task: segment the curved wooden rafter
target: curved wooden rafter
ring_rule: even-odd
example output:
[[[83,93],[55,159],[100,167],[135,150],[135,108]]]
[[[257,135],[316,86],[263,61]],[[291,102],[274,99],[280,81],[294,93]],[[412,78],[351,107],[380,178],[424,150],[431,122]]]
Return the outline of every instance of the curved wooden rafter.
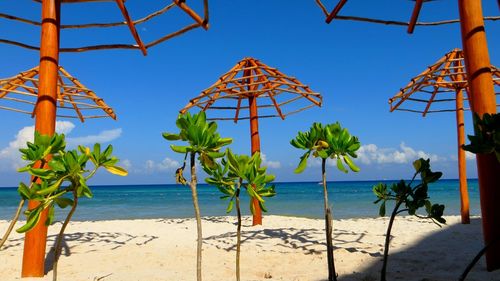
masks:
[[[111,107],[110,107],[99,97],[94,92],[83,85],[80,81],[69,74],[63,67],[59,66],[57,102],[58,104],[58,117],[71,118],[75,118],[83,122],[87,119],[108,117],[116,119],[116,115]],[[29,114],[33,117],[35,116],[35,111],[38,95],[38,82],[39,68],[38,66],[26,71],[22,72],[14,77],[4,79],[0,79],[0,109],[2,109]],[[102,110],[103,114],[95,114],[96,111]]]
[[[424,116],[429,113],[456,111],[455,104],[455,94],[457,90],[463,90],[467,95],[467,83],[463,52],[459,49],[454,49],[428,68],[423,72],[412,79],[410,83],[399,91],[396,95],[389,99],[390,109],[391,112],[396,110],[422,113]],[[495,86],[500,86],[500,71],[495,66],[491,66],[493,78],[493,82]],[[438,109],[430,110],[431,106],[436,103],[443,104],[450,101],[450,108],[442,106]],[[419,109],[418,105],[424,105],[423,109]],[[404,109],[402,105],[406,100],[406,106]],[[500,95],[500,91],[497,90],[496,95]],[[468,97],[463,99],[469,101]]]
[[[96,50],[121,49],[139,49],[145,56],[147,53],[147,49],[156,46],[158,44],[196,28],[201,27],[207,30],[209,26],[208,0],[203,0],[203,18],[199,16],[196,12],[187,5],[185,0],[176,0],[162,8],[138,20],[132,20],[124,4],[125,0],[63,0],[62,4],[73,3],[100,2],[116,2],[125,20],[123,22],[101,23],[89,23],[85,24],[61,25],[61,29],[102,28],[106,28],[127,25],[136,43],[137,44],[105,44],[91,45],[76,47],[64,47],[60,48],[60,52],[80,52]],[[164,14],[173,7],[177,7],[183,11],[196,22],[186,26],[176,31],[169,33],[147,43],[143,43],[136,29],[136,25],[147,22],[156,17]],[[27,19],[7,14],[0,13],[0,18],[6,19],[36,26],[41,26],[40,22]],[[0,38],[0,43],[12,45],[31,50],[39,50],[39,47],[18,41]],[[34,2],[41,2],[36,0]]]
[[[241,109],[248,109],[250,106],[242,104],[250,97],[256,97],[259,101],[257,105],[259,109],[272,110],[277,114],[267,112],[258,118],[265,117],[279,117],[284,120],[288,115],[302,111],[311,107],[308,105],[302,105],[295,109],[285,112],[283,107],[301,99],[306,99],[314,106],[321,106],[322,102],[322,98],[320,94],[312,91],[308,86],[303,84],[295,78],[287,76],[275,68],[270,67],[253,58],[246,58],[236,64],[232,69],[221,76],[213,85],[201,92],[199,96],[190,100],[189,103],[179,112],[183,113],[194,107],[198,107],[202,110],[221,110],[234,111],[234,114],[230,114],[231,117],[225,117],[211,118],[215,120],[232,120],[236,122],[239,120],[248,119],[248,116],[241,116]],[[229,102],[236,99],[236,105],[230,105],[214,106],[216,101],[223,102]],[[269,102],[262,102],[263,99],[269,99]]]

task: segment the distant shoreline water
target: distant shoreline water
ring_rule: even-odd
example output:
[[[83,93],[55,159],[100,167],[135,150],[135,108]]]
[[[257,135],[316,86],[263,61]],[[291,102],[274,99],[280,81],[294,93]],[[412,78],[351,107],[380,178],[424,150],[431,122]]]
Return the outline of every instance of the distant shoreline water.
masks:
[[[82,198],[73,219],[79,221],[90,220],[142,219],[159,218],[184,218],[193,217],[193,209],[189,187],[174,184],[164,185],[119,185],[93,186],[94,198],[90,199]],[[284,182],[276,184],[277,196],[267,199],[266,205],[269,210],[268,214],[314,218],[323,218],[323,204],[322,185],[317,182]],[[373,185],[382,182],[391,183],[397,180],[384,180],[380,181],[340,181],[328,182],[330,201],[335,219],[369,217],[377,217],[379,208],[372,202],[376,199],[372,191]],[[455,179],[444,179],[430,185],[429,194],[432,202],[446,205],[445,215],[459,215],[459,182]],[[214,187],[202,183],[198,189],[201,212],[203,216],[221,216],[226,215],[227,200],[220,200],[221,193]],[[15,187],[0,188],[0,220],[10,220],[19,201],[19,196]],[[480,215],[478,185],[477,179],[469,179],[468,184],[471,207],[471,215]],[[243,192],[242,199],[243,214],[249,215],[248,196]],[[57,219],[62,219],[66,212],[57,210]]]

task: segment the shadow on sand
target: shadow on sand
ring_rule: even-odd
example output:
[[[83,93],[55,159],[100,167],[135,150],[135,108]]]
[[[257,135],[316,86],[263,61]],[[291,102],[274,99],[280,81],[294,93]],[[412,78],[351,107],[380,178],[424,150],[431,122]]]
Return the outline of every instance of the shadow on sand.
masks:
[[[476,218],[471,220],[471,225],[454,224],[441,230],[437,229],[433,234],[425,237],[415,244],[406,246],[403,250],[397,251],[389,251],[387,280],[424,281],[448,281],[457,280],[469,263],[483,246],[483,239],[480,219]],[[348,274],[340,275],[338,280],[354,280],[371,281],[380,280],[380,271],[382,264],[382,257],[375,262],[373,262],[358,272]],[[500,271],[492,272],[487,272],[484,256],[469,274],[466,280],[483,281],[500,281]],[[395,224],[395,228],[402,227]],[[393,240],[397,241],[397,235]]]

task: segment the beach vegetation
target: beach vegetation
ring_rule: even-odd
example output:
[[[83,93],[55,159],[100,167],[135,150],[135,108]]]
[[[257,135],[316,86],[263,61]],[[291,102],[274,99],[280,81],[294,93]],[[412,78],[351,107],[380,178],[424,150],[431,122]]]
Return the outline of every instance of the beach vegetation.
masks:
[[[431,220],[439,226],[447,222],[443,217],[445,206],[440,204],[432,204],[428,192],[429,184],[437,181],[442,177],[442,172],[435,172],[431,171],[429,159],[425,160],[421,158],[413,162],[415,172],[412,178],[409,182],[402,180],[396,183],[392,183],[389,187],[387,183],[379,183],[373,187],[373,191],[377,198],[374,204],[380,204],[379,211],[379,216],[385,216],[386,212],[387,202],[394,201],[394,207],[391,213],[386,233],[383,258],[383,265],[381,271],[381,281],[385,281],[386,277],[388,257],[391,236],[391,232],[395,218],[399,214],[403,213],[423,219],[427,219]],[[421,215],[416,212],[420,209],[425,209],[426,215]],[[420,176],[420,181],[416,181],[417,176]],[[404,205],[403,209],[400,208]]]
[[[188,112],[184,114],[179,115],[176,121],[176,125],[179,130],[179,133],[163,133],[162,136],[169,141],[182,141],[188,143],[184,145],[169,145],[173,151],[184,155],[184,161],[182,166],[175,171],[176,182],[183,185],[189,185],[191,191],[197,226],[197,280],[202,281],[202,230],[200,210],[198,200],[197,189],[196,156],[203,167],[212,168],[216,167],[216,159],[224,156],[224,153],[219,150],[232,142],[232,138],[221,138],[217,130],[217,123],[207,121],[205,112],[202,111],[192,115]],[[188,156],[190,161],[190,172],[191,178],[188,184],[183,174]]]
[[[246,191],[250,198],[249,203],[249,207],[252,214],[255,212],[253,199],[257,200],[262,211],[267,212],[265,205],[265,198],[274,196],[276,194],[274,185],[267,185],[275,179],[275,176],[266,173],[267,167],[261,167],[262,160],[259,152],[254,153],[252,156],[233,154],[231,150],[227,149],[225,157],[213,167],[204,166],[203,168],[210,177],[204,179],[208,184],[216,186],[222,194],[221,199],[227,199],[229,202],[225,212],[230,213],[235,205],[237,217],[236,267],[236,280],[240,281],[240,264],[241,242],[241,226],[242,224],[240,202],[240,194],[242,187]]]
[[[83,196],[92,198],[93,194],[86,181],[94,176],[98,169],[103,168],[114,175],[127,176],[127,171],[116,165],[120,160],[112,155],[113,148],[110,144],[102,151],[99,143],[95,144],[92,151],[89,147],[78,146],[78,149],[70,150],[66,149],[66,143],[64,134],[54,134],[53,136],[41,135],[36,132],[34,143],[28,142],[27,147],[20,149],[22,159],[28,163],[17,171],[27,173],[32,177],[29,186],[22,182],[19,184],[18,191],[21,197],[19,207],[23,207],[25,201],[31,200],[37,202],[36,206],[23,212],[27,218],[26,223],[15,231],[22,233],[28,232],[41,221],[43,211],[48,209],[48,215],[45,224],[50,226],[55,220],[55,207],[66,208],[72,206],[64,221],[56,240],[54,251],[53,280],[57,280],[57,266],[61,250],[64,233],[67,226],[77,208],[79,198]],[[5,240],[19,216],[21,208],[18,209],[6,235]],[[87,166],[89,160],[94,165],[90,170]]]
[[[462,146],[464,150],[471,152],[475,154],[481,153],[482,154],[487,154],[494,153],[499,163],[500,161],[500,113],[492,114],[485,113],[481,119],[476,113],[474,116],[474,124],[476,135],[468,135],[468,137],[470,144]]]
[[[333,230],[332,220],[333,222],[332,214],[328,200],[328,192],[326,178],[326,161],[329,159],[336,161],[336,167],[341,171],[346,173],[350,170],[354,172],[360,172],[359,168],[354,162],[352,158],[357,158],[357,151],[361,145],[357,137],[351,135],[346,128],[342,128],[338,122],[336,123],[324,125],[320,123],[313,123],[312,127],[306,132],[298,132],[297,136],[290,142],[292,146],[306,151],[300,158],[300,162],[295,170],[296,174],[304,171],[307,166],[307,161],[311,155],[315,158],[321,159],[321,163],[322,180],[324,199],[325,229],[326,234],[329,281],[337,280],[334,261],[332,234]]]

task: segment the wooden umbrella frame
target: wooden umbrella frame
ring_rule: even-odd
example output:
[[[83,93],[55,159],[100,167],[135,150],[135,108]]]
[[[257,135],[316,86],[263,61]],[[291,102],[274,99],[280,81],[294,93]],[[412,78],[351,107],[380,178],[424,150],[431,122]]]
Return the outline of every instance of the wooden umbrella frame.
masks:
[[[116,120],[116,115],[112,108],[105,103],[102,98],[98,97],[94,91],[90,90],[68,72],[61,66],[59,68],[57,90],[57,103],[58,111],[55,117],[79,119],[82,123],[87,119],[104,118],[109,117]],[[12,77],[4,79],[0,79],[0,109],[8,110],[27,114],[31,115],[32,118],[36,116],[36,110],[38,94],[39,77],[39,67],[37,66]],[[95,112],[103,112],[100,114]]]
[[[120,10],[124,18],[123,22],[73,24],[60,25],[59,29],[75,29],[98,28],[110,28],[127,25],[133,37],[136,44],[129,44],[123,43],[90,45],[75,47],[63,47],[59,48],[59,52],[80,52],[97,50],[116,49],[139,49],[145,55],[147,55],[147,49],[155,46],[167,40],[171,39],[191,30],[201,27],[207,31],[209,27],[209,5],[208,0],[198,0],[203,2],[203,18],[195,11],[186,4],[187,0],[174,0],[160,9],[151,13],[144,17],[133,21],[125,5],[125,0],[60,0],[59,2],[63,4],[68,4],[94,2],[115,2]],[[143,42],[138,33],[136,27],[166,13],[176,7],[177,7],[189,16],[195,22],[180,29],[159,37],[146,43]],[[0,18],[37,26],[42,26],[41,22],[36,21],[12,15],[0,13]],[[32,50],[40,50],[40,47],[17,41],[0,38],[0,43],[12,45]],[[43,3],[41,0],[35,0],[33,1]]]
[[[463,52],[459,49],[454,49],[428,68],[422,73],[411,79],[410,83],[399,91],[395,96],[389,99],[390,107],[390,111],[405,111],[421,113],[424,118],[428,113],[449,112],[456,112],[458,154],[459,186],[460,194],[461,218],[462,224],[470,224],[469,205],[469,200],[466,177],[466,164],[465,151],[461,148],[465,143],[464,116],[464,110],[470,110],[470,108],[464,108],[463,100],[471,101],[470,97],[464,98],[464,91],[468,94],[468,88],[467,73],[465,69]],[[494,85],[500,86],[500,72],[496,67],[491,66]],[[454,105],[454,107],[431,110],[431,105],[444,104],[449,104],[451,101]],[[419,105],[424,108],[414,109]],[[402,107],[404,103],[407,107]],[[414,97],[419,94],[422,96]]]
[[[96,106],[104,110],[110,117],[114,117],[113,111],[90,91],[73,78],[74,86],[66,86],[61,83],[61,72],[66,76],[63,69],[59,67],[59,52],[80,52],[94,50],[117,49],[139,49],[146,56],[147,49],[200,26],[208,30],[208,0],[203,0],[204,10],[204,17],[202,18],[187,5],[185,0],[177,0],[161,9],[152,13],[141,19],[133,21],[130,16],[125,6],[125,0],[114,0],[120,10],[124,20],[123,22],[78,24],[68,25],[61,25],[61,4],[96,2],[110,2],[97,0],[34,0],[41,3],[41,18],[39,22],[11,15],[1,13],[0,18],[41,27],[41,38],[39,47],[21,42],[0,38],[0,43],[8,44],[32,50],[38,50],[40,54],[40,63],[37,73],[39,77],[36,87],[26,86],[23,80],[18,76],[15,85],[7,85],[2,94],[4,100],[14,101],[11,95],[15,93],[19,94],[19,89],[25,90],[22,97],[33,97],[36,88],[38,89],[35,109],[31,111],[12,108],[8,109],[28,113],[35,117],[35,131],[43,135],[53,135],[55,131],[57,103],[65,105],[66,103],[75,110],[77,119],[83,120],[98,116],[92,115],[85,117],[81,110],[95,108],[93,104],[83,103],[77,99],[89,97],[95,102]],[[64,48],[60,48],[60,30],[67,28],[79,29],[86,28],[107,28],[127,25],[136,44],[106,44]],[[25,235],[22,269],[21,277],[44,277],[44,269],[47,232],[48,228],[45,224],[48,210],[44,210],[41,215],[39,223]],[[178,7],[194,20],[194,23],[158,38],[148,43],[143,43],[136,29],[136,25],[146,22],[165,13],[174,7]],[[32,71],[22,77],[29,81],[36,73]],[[28,208],[35,208],[39,203],[32,200],[28,202]],[[25,103],[28,101],[16,97],[18,103]],[[5,89],[14,89],[9,92]],[[66,90],[61,91],[61,87]]]
[[[226,73],[221,76],[213,85],[201,92],[199,96],[190,100],[188,104],[179,112],[182,114],[195,107],[203,111],[211,110],[216,111],[232,112],[231,117],[210,117],[209,120],[231,120],[236,123],[240,120],[250,120],[251,150],[252,154],[260,150],[260,139],[258,127],[258,118],[264,118],[279,117],[283,120],[288,116],[305,110],[312,107],[322,105],[322,96],[315,92],[295,78],[286,75],[277,69],[268,66],[253,58],[244,58]],[[253,201],[255,211],[253,217],[253,225],[262,224],[262,216],[260,207],[257,200]],[[302,98],[307,100],[311,103],[305,106],[301,105],[289,111],[283,110],[285,106],[290,107]],[[235,105],[214,106],[215,102],[222,103],[237,103]],[[264,99],[271,101],[265,103],[259,102]],[[271,113],[261,114],[263,110]],[[249,113],[244,115],[242,109]],[[242,105],[246,102],[247,106]]]

